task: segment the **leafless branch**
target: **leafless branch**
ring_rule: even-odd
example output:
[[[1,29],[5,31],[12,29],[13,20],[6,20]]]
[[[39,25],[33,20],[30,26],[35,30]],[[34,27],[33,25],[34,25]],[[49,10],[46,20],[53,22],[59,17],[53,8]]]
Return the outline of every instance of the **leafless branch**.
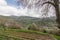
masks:
[[[43,3],[42,6],[45,4],[48,4],[46,3],[53,5],[55,8],[55,4],[51,2],[48,1],[48,2]]]

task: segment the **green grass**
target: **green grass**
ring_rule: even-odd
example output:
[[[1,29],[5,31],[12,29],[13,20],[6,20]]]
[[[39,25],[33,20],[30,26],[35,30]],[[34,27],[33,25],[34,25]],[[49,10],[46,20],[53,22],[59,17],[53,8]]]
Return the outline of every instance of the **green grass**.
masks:
[[[4,34],[0,34],[0,40],[22,40],[24,39],[13,38],[15,37],[10,37]]]
[[[29,33],[33,33],[43,35],[47,34],[48,36],[48,33],[39,32],[39,31],[30,30],[26,30],[14,29],[7,29],[11,31],[22,32]],[[54,35],[53,34],[54,38],[57,38],[55,39],[60,40],[60,36]]]
[[[18,32],[19,33],[20,32],[29,33],[33,34],[31,33],[36,34],[40,34],[41,35],[46,34],[41,32],[31,30],[27,30],[15,29],[5,29],[5,30],[2,28],[0,28],[0,40],[8,40],[6,39],[11,40],[24,40],[19,38],[18,38],[14,36],[13,38],[12,35],[9,34],[11,32]],[[11,31],[9,33],[4,32],[6,31]],[[7,35],[8,33],[9,35]]]
[[[32,34],[37,34],[44,35],[49,33],[45,33],[38,31],[31,30],[27,30],[17,29],[7,29],[10,31],[22,32],[27,33],[32,33],[30,34],[34,33]]]
[[[60,36],[54,35],[54,37],[58,40],[60,40]]]
[[[18,32],[30,33],[33,34],[31,33],[36,34],[44,35],[47,34],[48,36],[48,33],[44,33],[39,31],[30,30],[26,30],[18,29],[5,29],[7,30],[0,29],[0,40],[3,40],[9,38],[9,39],[18,40],[22,40],[24,39],[20,39],[8,36],[3,33],[3,31],[8,31],[15,32],[13,31]],[[60,36],[54,35],[53,34],[54,38],[57,38],[55,39],[60,40]],[[2,34],[2,35],[1,36],[1,34]]]

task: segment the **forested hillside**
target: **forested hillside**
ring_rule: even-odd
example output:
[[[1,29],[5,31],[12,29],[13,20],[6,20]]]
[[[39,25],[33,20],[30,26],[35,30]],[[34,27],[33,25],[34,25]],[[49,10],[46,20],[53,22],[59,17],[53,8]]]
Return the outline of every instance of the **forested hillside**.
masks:
[[[22,25],[19,27],[27,27],[28,25],[32,25],[33,23],[37,25],[37,27],[42,27],[40,26],[45,27],[43,26],[51,27],[55,27],[56,25],[56,18],[54,17],[40,18],[38,18],[26,16],[19,16],[21,17],[15,16],[0,16],[1,21],[0,19],[1,24],[6,25],[4,26],[11,25],[9,23],[15,24],[19,24],[15,26]],[[8,23],[7,24],[7,25],[4,24]],[[52,26],[52,24],[53,24],[53,25]]]

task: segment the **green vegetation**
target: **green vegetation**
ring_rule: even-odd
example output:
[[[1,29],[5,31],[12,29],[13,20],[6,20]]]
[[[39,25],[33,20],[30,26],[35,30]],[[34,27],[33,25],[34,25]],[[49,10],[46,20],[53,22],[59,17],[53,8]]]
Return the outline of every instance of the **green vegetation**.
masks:
[[[19,40],[16,38],[10,37],[3,35],[0,34],[0,40]]]
[[[9,17],[2,17],[1,15],[0,20],[0,40],[21,40],[28,39],[35,40],[27,37],[24,37],[20,38],[21,33],[20,35],[21,32],[22,34],[27,33],[26,35],[34,34],[39,35],[44,35],[42,36],[47,35],[51,35],[47,33],[51,33],[53,36],[58,40],[60,40],[60,36],[54,35],[52,34],[53,32],[54,34],[57,33],[59,34],[57,30],[58,30],[55,24],[56,24],[55,19],[54,17],[48,18],[40,18],[28,17],[29,16],[25,17],[26,16],[22,17],[24,16],[20,17],[11,17],[13,16]],[[52,29],[54,30],[51,30]]]
[[[39,34],[44,35],[49,33],[45,33],[38,31],[31,30],[27,30],[17,29],[7,29],[8,31],[12,31],[21,32],[28,33]]]
[[[20,27],[24,27],[24,28],[31,24],[31,26],[34,22],[38,27],[42,27],[41,26],[43,27],[45,26],[49,27],[53,27],[57,25],[55,25],[56,23],[55,19],[57,19],[55,17],[51,17],[43,18],[38,18],[26,16],[16,17],[18,16],[0,16],[0,26],[3,25],[1,26],[6,26],[6,24],[10,25],[7,27],[13,27],[11,26],[15,27],[15,26],[19,25]],[[14,26],[14,24],[18,24],[16,25]],[[52,26],[52,24],[53,24],[53,25]]]
[[[54,35],[54,37],[58,40],[60,40],[60,36]]]
[[[11,29],[1,30],[0,28],[0,40],[6,40],[4,39],[9,40],[22,40],[24,39],[20,39],[18,36],[17,38],[15,33],[19,33],[17,34],[21,35],[19,34],[20,32],[32,34],[43,35],[50,35],[47,33],[45,33],[37,31],[32,30],[28,30],[16,29]],[[60,36],[54,35],[53,36],[58,40],[60,40]],[[14,34],[15,34],[15,35],[14,36]],[[27,37],[27,39],[28,39],[28,38]]]

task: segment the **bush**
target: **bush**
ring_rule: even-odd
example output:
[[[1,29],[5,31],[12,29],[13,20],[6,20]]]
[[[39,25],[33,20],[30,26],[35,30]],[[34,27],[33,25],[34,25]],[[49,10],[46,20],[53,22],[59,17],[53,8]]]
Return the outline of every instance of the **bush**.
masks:
[[[56,33],[56,35],[60,36],[60,31],[59,29]]]

